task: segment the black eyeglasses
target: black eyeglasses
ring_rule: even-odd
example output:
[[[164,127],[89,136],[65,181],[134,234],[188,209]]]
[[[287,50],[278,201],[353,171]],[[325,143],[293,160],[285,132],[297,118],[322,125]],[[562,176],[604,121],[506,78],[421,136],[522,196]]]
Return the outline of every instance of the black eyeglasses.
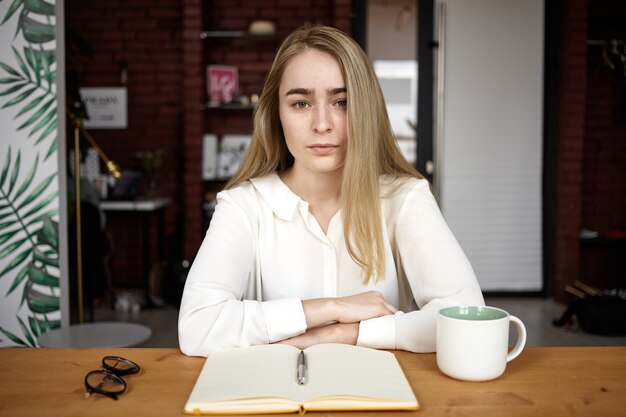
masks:
[[[127,384],[121,377],[125,375],[137,374],[140,370],[140,366],[130,360],[117,356],[105,356],[102,360],[102,369],[88,372],[85,377],[84,382],[86,390],[86,397],[88,397],[93,393],[101,394],[109,397],[115,400],[126,390]]]

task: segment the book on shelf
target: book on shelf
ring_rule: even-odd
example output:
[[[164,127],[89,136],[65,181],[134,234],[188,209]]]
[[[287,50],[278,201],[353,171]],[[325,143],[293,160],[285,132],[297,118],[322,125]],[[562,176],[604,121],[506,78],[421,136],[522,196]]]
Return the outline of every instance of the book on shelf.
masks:
[[[203,180],[212,180],[216,178],[217,174],[217,165],[218,143],[217,135],[213,134],[205,134],[203,137],[203,142],[202,175]]]
[[[414,410],[418,408],[418,402],[394,354],[390,352],[343,344],[321,344],[312,346],[302,351],[292,345],[272,344],[215,351],[209,354],[193,389],[184,407],[184,412],[190,414],[216,414],[303,413],[307,411],[354,410]],[[298,379],[304,375],[304,383]]]

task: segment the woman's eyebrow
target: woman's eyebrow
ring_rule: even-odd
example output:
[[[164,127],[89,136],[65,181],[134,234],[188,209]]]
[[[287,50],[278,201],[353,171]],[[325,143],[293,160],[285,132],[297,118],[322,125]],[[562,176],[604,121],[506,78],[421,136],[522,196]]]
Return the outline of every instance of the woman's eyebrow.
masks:
[[[330,96],[331,95],[335,95],[342,94],[347,92],[347,89],[344,87],[340,87],[342,88],[337,88],[329,89],[328,91]]]
[[[310,95],[314,95],[313,91],[309,89],[303,88],[295,88],[288,90],[285,94],[285,96],[294,95],[303,95],[307,96]]]
[[[314,95],[314,91],[310,89],[304,88],[295,88],[288,90],[285,94],[285,96],[294,95],[301,95],[310,96]],[[347,89],[344,87],[337,88],[331,88],[327,90],[329,95],[336,95],[346,93]]]

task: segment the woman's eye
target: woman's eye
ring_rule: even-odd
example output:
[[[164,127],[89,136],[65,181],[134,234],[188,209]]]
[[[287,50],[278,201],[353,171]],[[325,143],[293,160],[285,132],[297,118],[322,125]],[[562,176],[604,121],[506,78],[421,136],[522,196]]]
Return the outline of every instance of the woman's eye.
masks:
[[[346,107],[347,105],[347,99],[341,99],[337,101],[337,106],[342,107]]]
[[[308,103],[304,101],[299,101],[294,104],[294,106],[298,109],[303,109],[307,107],[308,105]]]

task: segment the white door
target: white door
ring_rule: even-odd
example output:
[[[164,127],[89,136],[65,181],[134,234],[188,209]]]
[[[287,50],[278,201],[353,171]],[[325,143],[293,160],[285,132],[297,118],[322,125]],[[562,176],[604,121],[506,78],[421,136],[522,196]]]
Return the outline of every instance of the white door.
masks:
[[[484,291],[538,291],[542,289],[542,162],[544,11],[543,0],[443,0],[437,2],[437,28],[440,45],[437,72],[437,137],[435,147],[435,184],[445,218],[471,261]]]

